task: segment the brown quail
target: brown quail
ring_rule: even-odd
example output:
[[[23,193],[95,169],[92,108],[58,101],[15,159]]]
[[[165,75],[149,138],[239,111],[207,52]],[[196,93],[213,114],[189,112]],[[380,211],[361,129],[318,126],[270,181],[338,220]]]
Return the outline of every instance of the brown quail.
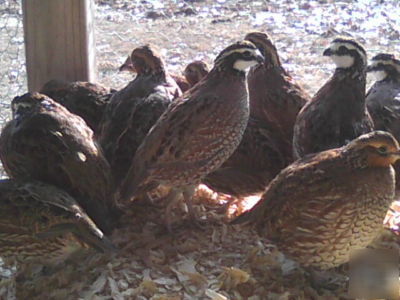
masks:
[[[175,80],[182,92],[186,91],[192,87],[206,75],[208,74],[209,68],[207,64],[202,61],[198,60],[192,62],[187,65],[184,71],[184,77],[176,74],[170,74],[171,78]],[[119,71],[126,71],[130,72],[135,73],[135,70],[130,56],[128,56],[124,63],[120,66]]]
[[[256,194],[262,193],[268,184],[287,164],[286,160],[280,150],[280,145],[276,143],[277,138],[268,126],[261,121],[250,117],[241,142],[235,151],[223,164],[220,168],[206,176],[203,181],[208,187],[217,192],[231,195],[235,197],[244,197]]]
[[[248,68],[262,61],[262,57],[254,45],[249,42],[237,42],[223,50],[215,60],[213,68],[207,76],[180,98],[174,101],[157,122],[147,136],[137,151],[128,173],[119,190],[119,201],[123,204],[128,203],[133,197],[149,190],[161,184],[166,184],[173,187],[168,197],[168,204],[166,218],[169,226],[169,213],[172,205],[182,193],[192,215],[191,199],[197,185],[207,174],[217,169],[233,152],[240,142],[248,121],[249,111],[246,72]]]
[[[131,163],[131,161],[137,149],[150,129],[169,105],[173,99],[181,95],[180,89],[166,71],[163,61],[159,54],[150,45],[147,45],[134,49],[131,56],[132,65],[137,74],[136,78],[124,88],[113,95],[107,108],[102,121],[99,141],[104,151],[106,157],[110,163],[114,179],[116,184],[120,184],[121,180],[125,177]]]
[[[105,231],[110,230],[111,209],[113,210],[114,202],[111,196],[113,191],[110,168],[100,149],[96,144],[93,138],[93,132],[80,117],[68,111],[65,107],[46,96],[38,93],[26,93],[28,94],[14,98],[11,105],[13,115],[13,119],[6,124],[0,136],[0,158],[7,173],[11,178],[25,180],[37,180],[54,185],[64,190],[74,197],[101,229]]]
[[[189,88],[193,87],[195,85],[209,73],[209,69],[208,65],[204,62],[200,60],[197,60],[192,62],[187,65],[184,71],[185,78],[189,86]],[[183,92],[186,90],[182,90]]]
[[[250,70],[248,77],[250,104],[250,111],[251,117],[261,120],[276,136],[275,141],[286,161],[286,165],[292,162],[292,151],[293,129],[297,115],[301,109],[311,98],[304,89],[296,83],[289,73],[283,68],[276,48],[268,34],[261,32],[251,32],[246,35],[245,39],[250,41],[255,44],[264,56],[264,63]]]
[[[358,42],[351,38],[345,37],[340,37],[333,40],[330,46],[323,53],[324,56],[328,56],[333,60],[336,65],[336,69],[333,75],[316,94],[311,101],[304,106],[297,117],[294,129],[293,150],[295,158],[299,158],[310,153],[314,153],[333,148],[340,147],[362,134],[369,132],[373,130],[373,122],[367,110],[365,99],[367,55],[362,45]]]
[[[303,265],[323,270],[335,267],[348,261],[350,252],[367,246],[376,236],[381,229],[387,211],[394,197],[395,175],[392,166],[400,157],[399,144],[389,132],[375,131],[361,136],[342,147],[308,155],[298,160],[283,170],[268,186],[260,201],[249,211],[241,215],[231,223],[236,224],[246,222],[254,223],[261,235],[265,235],[275,243],[281,251]]]
[[[295,119],[302,106],[307,102],[308,96],[293,80],[281,65],[276,48],[267,34],[259,32],[253,32],[246,35],[245,39],[251,41],[264,55],[264,63],[256,66],[250,70],[248,77],[250,106],[250,118],[241,143],[229,159],[217,170],[207,175],[203,182],[213,190],[237,197],[243,197],[263,192],[268,183],[285,167],[292,162],[292,149],[293,127]]]
[[[97,84],[88,82],[68,82],[60,80],[50,80],[41,88],[40,93],[44,94],[66,107],[69,111],[83,118],[87,124],[94,132],[97,136],[99,124],[102,118],[106,106],[113,92],[115,91]]]
[[[8,260],[16,260],[21,263],[32,262],[47,264],[61,262],[76,250],[89,246],[103,252],[113,251],[114,247],[92,220],[87,215],[79,205],[70,195],[54,186],[35,181],[21,181],[9,179],[0,181],[0,201],[1,205],[0,216],[0,240],[1,258]]]

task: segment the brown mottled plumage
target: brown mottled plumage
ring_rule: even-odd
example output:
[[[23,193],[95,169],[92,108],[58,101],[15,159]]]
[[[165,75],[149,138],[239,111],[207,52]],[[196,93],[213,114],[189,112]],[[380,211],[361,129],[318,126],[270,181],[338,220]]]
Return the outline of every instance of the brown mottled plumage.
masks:
[[[266,33],[260,32],[251,32],[246,35],[245,39],[255,44],[264,56],[264,63],[257,66],[250,71],[248,77],[251,117],[261,120],[276,136],[275,141],[286,161],[285,166],[292,162],[292,151],[293,129],[296,118],[300,110],[311,98],[302,87],[298,85],[287,71],[283,68],[276,48],[271,39]]]
[[[359,137],[343,147],[308,155],[287,167],[270,183],[260,201],[249,211],[241,215],[231,223],[236,224],[246,222],[255,223],[260,234],[268,237],[286,254],[303,265],[323,269],[332,268],[348,261],[350,251],[368,246],[382,228],[382,223],[394,197],[395,175],[391,165],[400,158],[399,144],[389,132],[375,131]]]
[[[238,42],[224,49],[216,58],[214,67],[206,77],[194,87],[188,91],[180,98],[173,102],[153,127],[137,151],[127,176],[119,190],[120,202],[126,204],[135,196],[161,184],[167,184],[173,186],[168,199],[172,204],[182,193],[190,208],[191,198],[196,186],[206,174],[215,170],[230,156],[239,144],[248,121],[249,111],[247,86],[245,70],[262,59],[254,45],[249,42]],[[167,223],[169,213],[168,209],[167,214]]]
[[[237,197],[243,197],[263,192],[268,184],[287,164],[287,163],[280,150],[279,146],[275,142],[277,138],[271,130],[261,121],[250,117],[241,142],[235,151],[224,163],[219,169],[209,174],[204,178],[203,183],[215,191],[231,195]]]
[[[323,53],[324,56],[330,56],[337,66],[333,76],[329,79],[308,104],[305,105],[299,114],[296,121],[294,130],[293,151],[295,158],[303,157],[304,155],[342,146],[362,134],[369,132],[373,129],[373,123],[368,113],[365,101],[367,55],[363,47],[354,39],[342,37],[334,39],[329,47]]]
[[[78,201],[92,219],[105,231],[110,230],[110,211],[113,205],[110,168],[100,149],[93,140],[93,132],[80,117],[68,111],[65,107],[46,96],[38,93],[28,93],[22,96],[14,98],[11,105],[14,118],[6,124],[0,136],[0,158],[7,173],[11,178],[29,180],[37,180],[54,185],[66,191]]]
[[[131,56],[131,60],[132,66],[137,74],[136,78],[124,88],[113,95],[107,108],[101,126],[101,132],[99,137],[99,141],[104,151],[106,157],[110,163],[115,183],[119,184],[126,175],[131,163],[133,156],[150,129],[169,105],[174,98],[180,96],[181,92],[175,82],[166,71],[163,60],[157,52],[148,45],[134,49]]]
[[[61,262],[76,250],[85,247],[92,247],[103,252],[111,252],[114,248],[110,241],[106,238],[75,200],[67,193],[51,185],[36,181],[21,181],[8,179],[10,180],[0,180],[0,250],[2,259],[16,259],[19,263],[36,262],[47,264]]]
[[[50,80],[41,88],[40,93],[44,94],[66,107],[69,111],[83,118],[88,125],[94,132],[96,135],[98,132],[99,124],[102,118],[106,106],[110,98],[115,91],[97,84],[88,82],[68,82],[60,80]]]
[[[293,127],[297,114],[308,99],[307,95],[293,80],[281,65],[277,51],[268,35],[260,32],[253,32],[246,35],[245,39],[253,43],[264,55],[264,63],[251,69],[248,76],[250,107],[250,119],[241,143],[229,159],[217,170],[209,174],[203,181],[206,185],[215,191],[232,195],[236,197],[242,197],[263,192],[268,183],[286,166],[292,162],[292,149]]]

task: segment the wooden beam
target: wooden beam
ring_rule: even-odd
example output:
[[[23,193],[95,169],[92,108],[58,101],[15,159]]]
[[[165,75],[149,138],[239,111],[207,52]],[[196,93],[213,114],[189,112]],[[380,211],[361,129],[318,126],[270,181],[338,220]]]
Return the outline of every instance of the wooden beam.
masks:
[[[96,81],[94,31],[93,17],[94,7],[93,0],[22,0],[23,11],[24,27],[26,59],[26,65],[28,77],[28,87],[29,91],[37,91],[47,81],[53,79],[61,79],[71,81]]]

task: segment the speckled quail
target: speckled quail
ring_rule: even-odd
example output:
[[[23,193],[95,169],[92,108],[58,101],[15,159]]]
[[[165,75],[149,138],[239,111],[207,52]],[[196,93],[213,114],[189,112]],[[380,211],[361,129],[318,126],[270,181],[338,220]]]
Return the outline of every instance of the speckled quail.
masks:
[[[387,211],[394,197],[395,175],[392,166],[400,157],[399,144],[389,132],[375,131],[361,136],[342,147],[308,155],[298,160],[283,170],[268,186],[260,201],[249,211],[241,215],[231,223],[235,224],[249,222],[255,224],[260,234],[266,236],[274,242],[282,252],[305,266],[321,269],[328,269],[347,262],[351,251],[366,247],[376,236],[381,229]]]
[[[203,183],[213,190],[217,192],[228,194],[235,197],[244,197],[256,194],[262,193],[270,181],[287,165],[287,161],[280,151],[280,145],[276,143],[278,138],[264,122],[250,117],[242,139],[239,145],[233,154],[215,171],[210,173],[204,178]]]
[[[248,121],[249,109],[246,70],[250,67],[262,61],[263,57],[252,43],[243,41],[231,45],[225,49],[216,57],[213,68],[207,76],[180,98],[174,101],[160,118],[149,133],[137,151],[129,171],[119,190],[119,203],[126,204],[135,196],[161,184],[166,184],[173,187],[168,197],[168,203],[174,203],[182,194],[192,214],[191,199],[197,185],[204,176],[218,168],[234,151],[240,142]],[[171,205],[168,205],[166,216],[168,226]]]
[[[250,111],[251,117],[261,120],[275,135],[274,142],[279,148],[286,161],[285,166],[293,161],[292,152],[293,130],[294,124],[297,116],[302,107],[310,100],[310,97],[304,89],[296,83],[289,73],[283,68],[276,48],[272,40],[267,33],[260,32],[251,32],[246,35],[245,39],[254,43],[264,56],[264,63],[250,70],[248,77],[250,104]]]
[[[373,130],[373,122],[367,110],[365,100],[367,55],[362,45],[354,39],[347,37],[338,37],[333,40],[331,44],[323,53],[324,56],[329,56],[336,65],[336,69],[333,75],[316,94],[311,101],[304,106],[297,117],[294,129],[293,152],[296,159],[304,156],[304,155],[342,146],[362,134],[369,132]]]
[[[65,107],[46,96],[38,93],[29,93],[14,98],[11,105],[13,115],[13,119],[6,124],[0,136],[0,158],[7,173],[12,179],[37,180],[54,185],[66,191],[73,196],[102,230],[107,232],[111,227],[111,218],[115,215],[109,212],[115,209],[112,196],[113,191],[110,168],[100,149],[96,144],[93,138],[93,132],[87,125],[82,118],[68,111]]]
[[[110,163],[114,179],[116,184],[120,184],[121,180],[125,177],[131,163],[133,156],[150,129],[169,105],[173,99],[181,95],[181,91],[175,82],[166,71],[163,61],[159,54],[150,45],[145,45],[134,49],[131,56],[132,66],[137,74],[136,78],[124,88],[113,95],[108,106],[107,106],[101,126],[101,132],[99,136],[99,141],[104,151],[106,157]]]
[[[115,91],[95,83],[76,81],[78,82],[68,82],[60,80],[50,80],[41,88],[40,93],[44,94],[66,107],[69,111],[83,118],[89,127],[97,134],[100,121],[101,121],[105,108],[112,95]]]
[[[297,114],[308,99],[307,95],[293,80],[281,65],[277,51],[269,36],[265,33],[259,32],[252,32],[246,35],[245,39],[252,42],[264,55],[264,63],[258,65],[251,69],[248,76],[250,107],[250,118],[241,143],[229,159],[217,170],[207,175],[202,182],[215,191],[232,195],[236,197],[243,197],[263,192],[268,183],[286,166],[292,162],[292,149],[293,127]]]
[[[16,259],[19,263],[32,262],[47,264],[61,262],[76,250],[89,246],[103,252],[114,251],[112,243],[106,238],[75,200],[67,193],[51,185],[36,181],[21,181],[8,179],[0,181],[0,202],[1,206],[0,215],[0,250],[2,259],[11,260]]]

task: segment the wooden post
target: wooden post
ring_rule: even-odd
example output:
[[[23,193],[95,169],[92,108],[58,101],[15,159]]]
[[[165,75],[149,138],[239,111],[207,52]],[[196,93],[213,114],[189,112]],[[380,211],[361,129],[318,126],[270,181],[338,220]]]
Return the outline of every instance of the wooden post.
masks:
[[[44,83],[52,79],[61,79],[71,81],[96,81],[95,56],[94,31],[93,16],[94,6],[93,0],[23,0],[22,4],[23,8],[23,12],[25,43],[27,75],[28,75],[28,87],[29,91],[38,91]]]

